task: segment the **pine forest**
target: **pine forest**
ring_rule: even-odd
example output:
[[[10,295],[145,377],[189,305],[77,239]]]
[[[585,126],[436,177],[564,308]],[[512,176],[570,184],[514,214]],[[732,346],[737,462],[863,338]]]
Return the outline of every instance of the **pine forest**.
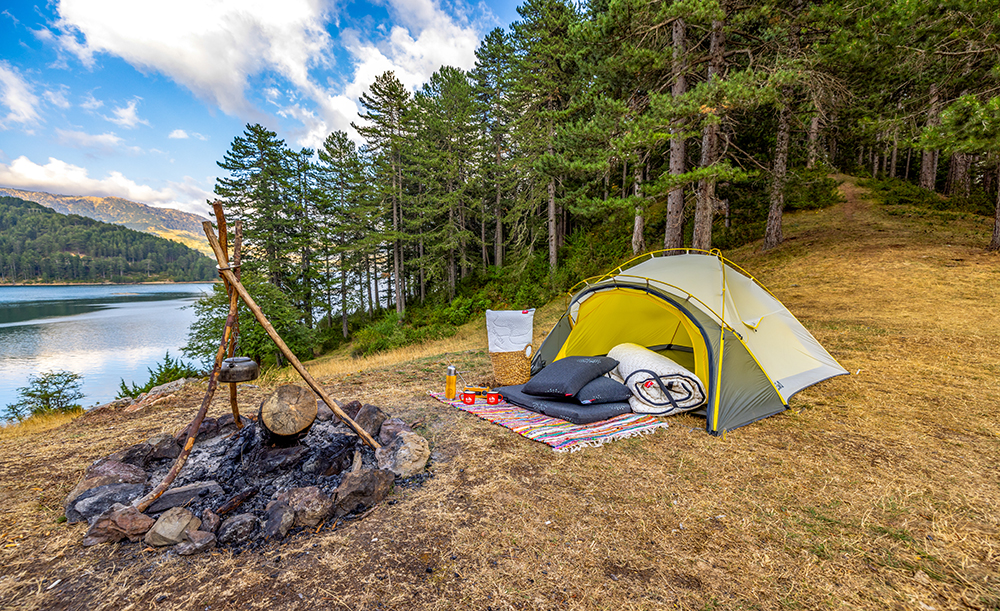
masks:
[[[460,323],[481,309],[537,306],[577,282],[644,252],[671,248],[726,249],[758,240],[765,251],[781,245],[783,212],[822,207],[836,202],[836,171],[863,176],[892,196],[999,219],[1000,127],[1000,1],[947,1],[869,0],[864,2],[687,0],[657,3],[633,0],[594,0],[578,5],[562,0],[529,0],[517,9],[521,20],[484,36],[471,71],[444,66],[412,94],[391,71],[378,76],[361,99],[363,110],[352,125],[363,140],[359,145],[343,130],[329,134],[321,148],[295,150],[262,125],[247,125],[218,164],[224,172],[214,190],[232,219],[241,219],[245,243],[243,271],[281,290],[306,328],[326,328],[329,343],[367,328],[372,341],[411,329]],[[994,230],[988,249],[1000,248],[1000,232]]]

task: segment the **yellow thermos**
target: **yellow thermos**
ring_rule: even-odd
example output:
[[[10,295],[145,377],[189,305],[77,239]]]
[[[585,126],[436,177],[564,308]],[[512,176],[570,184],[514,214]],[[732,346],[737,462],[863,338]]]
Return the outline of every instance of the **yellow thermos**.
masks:
[[[447,400],[453,400],[456,398],[457,386],[457,370],[455,366],[449,365],[447,369],[445,396]]]

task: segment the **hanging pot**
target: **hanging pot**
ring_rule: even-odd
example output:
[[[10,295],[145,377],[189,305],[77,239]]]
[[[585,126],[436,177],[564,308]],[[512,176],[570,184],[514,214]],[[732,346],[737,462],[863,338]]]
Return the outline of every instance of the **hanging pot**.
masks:
[[[257,379],[259,375],[259,366],[253,359],[243,356],[225,358],[222,362],[219,377],[220,382],[228,383],[245,382]]]

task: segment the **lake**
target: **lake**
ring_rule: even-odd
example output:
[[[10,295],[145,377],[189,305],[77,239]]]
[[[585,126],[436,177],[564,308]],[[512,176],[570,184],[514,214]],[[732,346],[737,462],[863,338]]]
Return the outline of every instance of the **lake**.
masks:
[[[18,388],[27,385],[29,375],[49,371],[66,370],[83,376],[82,391],[85,395],[81,405],[88,407],[112,401],[119,390],[120,380],[141,385],[149,379],[148,369],[156,367],[168,350],[172,357],[179,357],[195,314],[189,306],[202,294],[211,290],[211,284],[187,284],[70,286],[5,286],[0,288],[0,408],[16,401]]]

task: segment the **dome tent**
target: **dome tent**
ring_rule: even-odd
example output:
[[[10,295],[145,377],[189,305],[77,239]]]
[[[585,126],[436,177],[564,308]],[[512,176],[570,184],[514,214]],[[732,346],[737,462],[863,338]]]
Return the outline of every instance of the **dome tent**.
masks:
[[[567,310],[544,341],[532,360],[532,374],[564,356],[600,356],[622,342],[639,344],[667,356],[693,372],[707,388],[706,430],[715,436],[785,410],[792,395],[827,378],[848,373],[770,292],[735,264],[723,258],[718,250],[673,249],[641,255],[607,274],[581,282],[572,289]]]

